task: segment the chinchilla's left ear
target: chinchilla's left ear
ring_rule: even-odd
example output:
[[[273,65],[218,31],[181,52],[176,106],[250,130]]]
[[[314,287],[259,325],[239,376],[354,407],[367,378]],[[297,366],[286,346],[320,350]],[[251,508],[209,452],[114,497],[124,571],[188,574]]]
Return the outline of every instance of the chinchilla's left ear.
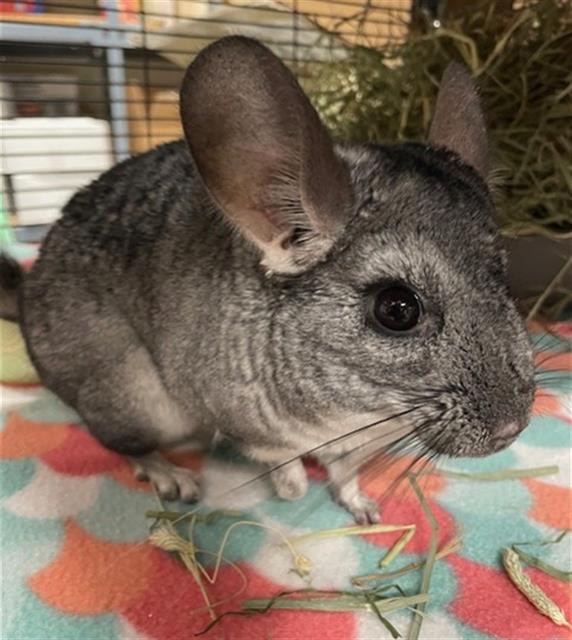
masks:
[[[228,36],[205,48],[188,68],[181,90],[181,116],[188,144],[206,187],[229,221],[262,252],[262,263],[269,272],[288,274],[300,273],[324,259],[333,244],[341,235],[352,211],[352,191],[348,169],[335,152],[333,144],[313,107],[289,69],[267,48],[258,42],[244,37]]]
[[[472,166],[486,181],[489,168],[487,135],[484,116],[482,111],[479,97],[475,84],[468,71],[464,66],[453,61],[448,66],[444,73],[438,95],[434,116],[429,135],[429,142],[437,146],[443,146],[457,153],[464,162]]]

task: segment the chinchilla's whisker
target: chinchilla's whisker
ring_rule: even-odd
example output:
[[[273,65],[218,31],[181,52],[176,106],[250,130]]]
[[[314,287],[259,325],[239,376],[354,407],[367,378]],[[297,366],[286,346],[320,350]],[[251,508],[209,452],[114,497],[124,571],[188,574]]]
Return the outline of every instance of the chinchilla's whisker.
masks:
[[[545,352],[550,350],[549,341],[548,343],[549,337],[544,333],[537,341],[532,343],[534,353],[537,354]]]
[[[535,379],[542,380],[548,377],[561,377],[567,374],[572,375],[569,369],[559,368],[557,369],[540,370],[535,372]]]
[[[345,474],[337,477],[337,482],[343,484],[362,471],[362,477],[367,476],[374,464],[378,472],[388,469],[399,461],[400,457],[406,454],[417,454],[422,445],[415,431],[409,431],[392,441],[381,446],[367,456],[356,459],[354,463],[348,464]],[[357,453],[361,448],[368,447],[373,443],[381,439],[385,440],[394,433],[401,433],[404,429],[400,427],[392,431],[387,432],[358,445],[327,460],[326,466],[342,461]],[[426,423],[434,423],[439,417],[424,420],[415,427],[422,430]],[[333,484],[328,478],[326,484]]]
[[[542,395],[547,396],[547,393],[542,394],[540,389],[544,389],[544,391],[547,391],[546,387],[550,386],[557,387],[562,387],[566,385],[571,385],[570,378],[562,375],[554,377],[544,379],[540,382],[540,386],[535,393],[536,397]]]
[[[327,447],[340,442],[350,437],[373,428],[379,425],[399,418],[408,415],[421,408],[421,406],[414,406],[387,417],[381,419],[357,428],[345,434],[342,434],[303,452],[295,455],[265,470],[265,471],[227,491],[224,495],[228,495],[243,489],[264,478],[269,476],[274,472],[301,458],[309,456],[321,451]]]
[[[415,438],[415,434],[411,431],[382,446],[370,455],[366,460],[384,453],[388,455],[395,453],[398,448],[407,446],[408,441]],[[389,436],[403,430],[399,428],[392,432],[382,434],[363,443],[358,445],[347,451],[341,453],[335,457],[328,460],[328,465],[345,459],[353,455],[361,449],[371,446],[371,444],[381,439],[385,439]],[[356,469],[365,464],[363,459],[358,461]]]
[[[436,466],[436,461],[440,460],[443,456],[437,451],[429,449],[428,446],[436,446],[442,444],[442,438],[438,437],[428,445],[422,445],[421,451],[407,467],[399,475],[377,500],[381,507],[391,496],[396,499],[398,496],[397,491],[402,490],[404,494],[410,486],[402,482],[408,477],[407,476],[413,473],[418,476],[426,474],[428,476],[427,470],[433,466]]]
[[[453,439],[448,430],[448,426],[455,421],[456,418],[452,417],[442,427],[441,431],[427,443],[428,450],[433,454],[440,456],[443,456],[442,451],[447,450]]]
[[[416,466],[425,464],[435,458],[441,457],[441,454],[431,447],[443,446],[442,445],[446,439],[446,427],[452,420],[446,423],[443,431],[435,438],[427,444],[422,443],[418,443],[418,447],[421,451],[406,468],[401,472],[399,476],[395,478],[382,497],[382,502],[392,495],[397,488],[407,476],[410,473],[416,471]],[[442,419],[440,417],[428,422],[434,424],[436,420]]]
[[[418,447],[417,437],[415,433],[411,431],[382,446],[366,456],[355,460],[355,464],[349,464],[347,468],[347,480],[366,468],[373,461],[386,463],[398,460],[398,455],[406,453],[411,449]],[[327,464],[331,464],[342,461],[354,455],[362,448],[369,446],[377,440],[388,437],[386,436],[391,434],[383,434],[351,449],[343,452],[328,460]],[[402,430],[396,429],[394,433]]]
[[[429,420],[425,418],[420,424],[415,424],[413,429],[385,444],[364,459],[357,461],[357,465],[351,470],[354,472],[366,465],[368,461],[381,455],[388,457],[393,456],[397,453],[402,453],[410,446],[418,440],[417,431],[421,430],[428,424],[434,424],[435,421],[441,419],[440,415]],[[337,456],[328,460],[329,464],[334,463],[349,457],[365,447],[369,447],[374,443],[380,440],[386,440],[389,436],[399,433],[403,431],[403,427],[400,426],[392,431],[383,433],[360,444],[347,451],[341,453]],[[433,395],[430,399],[434,399]]]
[[[390,496],[406,477],[408,473],[414,471],[416,466],[426,460],[428,456],[434,453],[418,439],[417,434],[413,433],[411,441],[404,444],[399,442],[399,448],[390,446],[372,456],[364,463],[360,466],[362,481],[366,481],[371,478],[380,475],[394,464],[398,463],[404,454],[415,454],[414,458],[407,466],[392,482],[386,490],[381,498],[385,499]],[[418,428],[422,428],[428,425],[433,425],[443,417],[441,415],[428,420]],[[358,470],[353,470],[354,473]]]
[[[379,452],[364,463],[349,470],[347,476],[348,480],[355,474],[359,473],[360,478],[363,483],[367,483],[372,480],[382,476],[385,473],[389,473],[392,468],[400,464],[404,460],[403,456],[406,454],[415,456],[413,462],[408,464],[414,464],[417,459],[423,454],[419,452],[419,443],[413,442],[406,446],[401,446],[399,453],[392,451],[383,451]]]
[[[310,499],[306,499],[302,505],[296,511],[296,516],[295,526],[300,526],[311,513],[315,512],[316,508],[323,500],[323,493],[319,493]],[[395,456],[387,455],[384,460],[384,464],[379,465],[384,471],[388,471],[398,460]],[[353,466],[345,476],[345,482],[348,482],[358,474],[358,470],[357,466]],[[325,487],[331,487],[334,483],[328,478],[325,482]],[[356,482],[355,491],[356,495],[360,490],[358,485]],[[363,482],[363,476],[360,477]],[[338,478],[337,483],[341,480]],[[342,485],[344,482],[342,479]]]
[[[429,451],[432,443],[428,445],[422,444],[419,438],[419,433],[420,433],[429,428],[433,427],[443,419],[444,413],[425,419],[414,427],[414,431],[409,433],[408,435],[411,439],[411,443],[407,442],[406,438],[399,439],[387,447],[387,452],[391,454],[400,453],[405,453],[406,447],[401,446],[411,444],[415,446],[425,448],[426,451]]]
[[[535,360],[535,369],[539,369],[548,362],[554,359],[554,358],[558,358],[564,356],[572,356],[572,349],[565,349],[563,350],[554,351],[552,350],[548,350],[549,355],[541,359]]]
[[[554,377],[543,379],[540,383],[535,393],[536,396],[545,396],[550,395],[545,391],[550,391],[545,387],[563,387],[567,386],[569,389],[570,382],[570,378],[562,375]],[[540,390],[543,389],[544,393]]]
[[[382,457],[384,461],[389,458],[397,458],[397,455],[407,453],[410,448],[414,449],[419,447],[418,431],[422,430],[428,425],[433,425],[436,421],[440,420],[443,416],[438,416],[426,420],[415,426],[414,430],[410,431],[391,442],[384,445],[364,459],[358,460],[356,466],[351,469],[350,473],[355,473],[366,468],[375,460],[379,462]],[[378,440],[386,438],[388,434],[386,433],[371,439],[367,442],[357,446],[348,451],[341,454],[329,461],[330,463],[339,461],[354,454],[361,448],[367,447]]]
[[[531,339],[532,346],[536,350],[540,345],[548,343],[554,339],[561,339],[559,335],[553,331],[551,327],[547,324],[544,328],[543,332]],[[545,348],[546,347],[540,347]]]
[[[426,418],[415,425],[415,430],[401,436],[392,442],[381,447],[366,457],[357,459],[354,464],[348,465],[343,476],[337,476],[334,484],[329,477],[326,481],[326,486],[336,484],[340,486],[346,485],[346,490],[351,487],[350,480],[358,475],[362,483],[385,473],[389,473],[391,468],[403,461],[403,455],[412,455],[413,459],[408,464],[391,483],[381,496],[381,502],[378,501],[377,496],[372,496],[380,505],[400,487],[407,488],[403,481],[409,473],[415,472],[440,454],[430,451],[424,443],[419,439],[417,431],[433,425],[443,419],[443,413],[430,418]],[[298,525],[316,508],[316,504],[323,499],[322,493],[313,498],[305,501],[304,505],[297,512],[298,517],[296,521]],[[335,458],[329,460],[328,464],[345,458],[356,452],[360,447],[355,447],[348,451],[342,453]],[[356,482],[355,487],[356,496],[359,491],[359,486]],[[372,439],[365,445],[371,445]],[[441,439],[438,437],[433,440]]]
[[[273,466],[243,483],[229,490],[225,495],[238,491],[270,475],[275,471],[282,468],[300,458],[321,453],[331,447],[341,443],[358,434],[366,432],[382,424],[407,416],[412,422],[413,430],[403,434],[403,425],[367,440],[364,444],[353,447],[348,452],[343,452],[333,459],[329,459],[326,465],[349,456],[364,446],[371,446],[372,442],[388,439],[397,434],[401,434],[393,440],[380,447],[377,451],[365,459],[370,460],[374,457],[378,457],[377,468],[389,468],[398,458],[398,454],[408,453],[417,454],[421,446],[416,431],[422,431],[427,424],[440,420],[442,416],[435,416],[430,419],[420,419],[420,411],[429,403],[438,399],[443,394],[443,389],[436,388],[419,393],[414,389],[407,393],[403,392],[400,403],[409,405],[408,408],[381,419],[372,422],[329,440]],[[358,472],[365,462],[363,458],[354,465],[349,465],[347,481]],[[328,477],[327,484],[332,484]]]
[[[390,485],[378,496],[374,496],[381,509],[390,498],[397,499],[401,494],[405,494],[408,488],[407,484],[403,482],[410,474],[416,472],[417,467],[425,458],[425,454],[422,450],[392,481]]]
[[[414,472],[419,483],[425,494],[429,495],[429,484],[431,477],[438,474],[437,465],[443,456],[437,453],[433,453],[424,459],[419,467]]]

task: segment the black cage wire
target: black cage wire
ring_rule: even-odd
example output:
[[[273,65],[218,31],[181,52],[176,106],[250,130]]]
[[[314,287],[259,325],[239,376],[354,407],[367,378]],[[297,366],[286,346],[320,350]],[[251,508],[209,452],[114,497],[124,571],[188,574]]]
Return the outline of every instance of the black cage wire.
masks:
[[[122,159],[181,136],[178,112],[178,86],[187,64],[208,43],[227,34],[242,34],[258,38],[272,49],[301,76],[319,73],[320,64],[343,57],[351,47],[362,44],[381,48],[404,39],[416,15],[437,16],[438,1],[383,0],[233,0],[0,0],[0,57],[1,187],[2,234],[22,240],[39,240],[73,192]]]

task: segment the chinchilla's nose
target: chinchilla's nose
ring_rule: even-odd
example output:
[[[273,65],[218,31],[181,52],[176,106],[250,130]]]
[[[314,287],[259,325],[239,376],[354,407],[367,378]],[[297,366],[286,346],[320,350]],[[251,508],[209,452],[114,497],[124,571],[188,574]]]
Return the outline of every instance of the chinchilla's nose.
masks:
[[[526,426],[526,423],[520,423],[517,421],[513,421],[502,424],[493,431],[493,441],[495,446],[495,450],[499,450],[512,443],[513,440],[523,431]]]
[[[515,421],[504,424],[495,432],[495,436],[502,439],[511,439],[517,436],[521,432],[523,428],[520,424]]]

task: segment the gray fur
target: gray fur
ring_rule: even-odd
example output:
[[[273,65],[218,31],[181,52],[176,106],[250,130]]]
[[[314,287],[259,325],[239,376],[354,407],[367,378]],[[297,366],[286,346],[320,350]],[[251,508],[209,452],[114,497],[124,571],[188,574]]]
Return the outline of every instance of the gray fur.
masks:
[[[4,254],[0,254],[0,318],[6,319],[12,321],[17,321],[19,312],[18,309],[18,297],[23,278],[23,274],[19,265],[16,261]]]
[[[386,416],[426,397],[419,412],[408,423],[428,446],[451,455],[485,455],[507,444],[494,436],[509,421],[526,426],[534,393],[531,345],[506,288],[506,263],[493,220],[493,206],[485,183],[455,152],[424,145],[337,145],[336,160],[344,166],[351,183],[352,210],[327,253],[295,275],[266,273],[258,246],[233,229],[206,189],[184,142],[174,142],[122,163],[74,196],[46,240],[37,263],[23,282],[22,322],[30,354],[46,385],[82,414],[92,433],[108,447],[129,455],[142,455],[183,440],[186,436],[222,433],[249,456],[273,466],[348,431],[352,419]],[[410,337],[395,337],[377,333],[364,321],[368,287],[385,279],[401,280],[416,287],[424,297],[425,320]],[[327,463],[336,464],[336,478],[342,478],[334,453],[371,443],[372,432],[364,431],[357,440],[341,441],[320,456]],[[295,464],[291,483],[281,494],[295,497],[306,489]],[[214,45],[220,64],[224,66],[226,46],[236,53],[236,37]],[[230,161],[219,148],[220,162],[238,167],[245,152],[234,148]],[[369,504],[348,505],[358,518],[371,517]],[[240,38],[240,46],[259,52],[262,46]],[[376,437],[390,431],[389,423],[378,426]],[[435,423],[422,430],[420,422],[431,419]],[[216,82],[216,64],[209,72]]]

